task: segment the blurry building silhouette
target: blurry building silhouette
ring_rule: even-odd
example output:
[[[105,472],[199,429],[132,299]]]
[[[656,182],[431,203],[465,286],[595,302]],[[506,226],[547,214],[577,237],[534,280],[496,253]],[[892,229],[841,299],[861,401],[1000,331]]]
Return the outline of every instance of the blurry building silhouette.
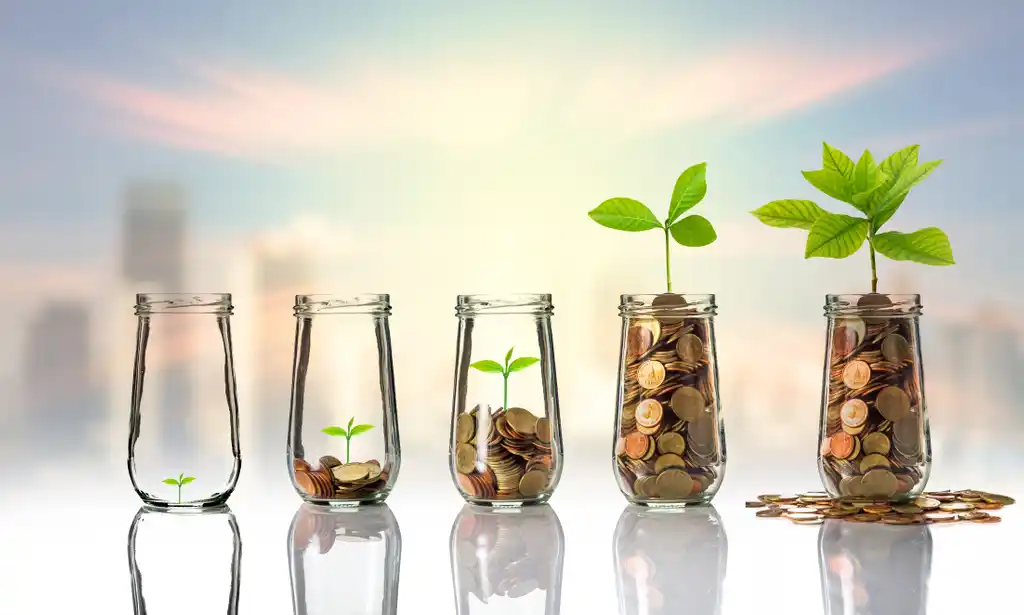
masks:
[[[126,186],[123,197],[121,272],[123,280],[128,285],[156,292],[175,293],[188,292],[184,287],[188,216],[185,191],[177,184],[161,182],[138,182]],[[187,366],[179,363],[163,368],[161,375],[162,390],[158,392],[160,432],[162,436],[162,446],[168,449],[180,449],[188,442],[187,431],[191,425],[191,420],[183,420],[183,414],[190,411],[193,394]]]

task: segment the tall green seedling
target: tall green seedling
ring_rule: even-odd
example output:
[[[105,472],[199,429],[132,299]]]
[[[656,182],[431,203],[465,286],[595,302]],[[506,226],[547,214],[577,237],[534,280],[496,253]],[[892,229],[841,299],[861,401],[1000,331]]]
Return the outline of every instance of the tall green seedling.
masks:
[[[540,359],[535,357],[520,357],[511,362],[514,346],[507,353],[505,358],[504,365],[492,360],[483,360],[472,363],[470,367],[486,373],[492,373],[501,374],[503,378],[503,410],[508,411],[508,380],[511,373],[520,371],[540,361]]]

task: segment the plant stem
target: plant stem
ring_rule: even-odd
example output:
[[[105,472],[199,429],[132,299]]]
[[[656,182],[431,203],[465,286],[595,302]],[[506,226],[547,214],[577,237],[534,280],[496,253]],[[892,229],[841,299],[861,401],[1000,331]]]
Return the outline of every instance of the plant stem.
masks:
[[[671,270],[669,252],[670,244],[669,235],[670,233],[668,225],[664,226],[665,234],[665,260],[666,270],[667,292],[671,293],[672,291]]]
[[[351,435],[347,435],[349,436],[346,436],[346,464],[350,463],[350,451]]]
[[[181,490],[182,486],[179,482],[178,487],[178,502],[176,503],[180,504],[181,502]]]
[[[873,245],[873,233],[869,238],[869,245],[871,269],[872,270],[871,289],[871,293],[877,293],[877,283],[878,283],[876,267],[876,258],[875,249]]]
[[[504,383],[503,390],[503,408],[506,413],[508,409],[508,381],[509,373],[504,371],[503,376]]]

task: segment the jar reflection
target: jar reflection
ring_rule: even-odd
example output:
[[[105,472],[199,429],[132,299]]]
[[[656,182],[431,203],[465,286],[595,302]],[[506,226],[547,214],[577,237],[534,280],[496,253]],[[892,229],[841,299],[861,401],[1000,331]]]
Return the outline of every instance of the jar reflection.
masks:
[[[458,615],[513,612],[527,614],[557,615],[560,610],[561,579],[564,553],[564,536],[558,516],[548,505],[515,509],[494,509],[477,507],[466,504],[453,523],[450,539],[452,573]]]
[[[728,555],[728,544],[724,526],[715,508],[711,506],[694,507],[682,509],[654,509],[633,505],[626,507],[620,516],[614,535],[615,572],[620,615],[648,615],[658,613],[686,612],[699,615],[719,613]]]
[[[334,509],[305,503],[296,511],[289,529],[288,543],[293,609],[294,615],[307,615],[343,613],[347,615],[392,615],[396,614],[401,553],[401,533],[397,519],[386,504],[358,509]]]
[[[827,520],[819,531],[819,564],[826,615],[925,615],[927,608],[928,583],[931,571],[932,541],[930,530],[927,526],[902,526],[894,527],[845,522],[840,520]]]
[[[235,516],[227,506],[184,514],[148,507],[140,508],[131,525],[128,538],[128,551],[134,611],[136,615],[225,613],[236,615],[238,610],[242,541]]]

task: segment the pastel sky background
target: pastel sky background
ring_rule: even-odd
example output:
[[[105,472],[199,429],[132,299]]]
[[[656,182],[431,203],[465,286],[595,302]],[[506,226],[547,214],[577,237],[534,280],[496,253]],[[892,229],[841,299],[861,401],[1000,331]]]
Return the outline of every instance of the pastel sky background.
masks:
[[[120,454],[130,371],[132,289],[117,284],[123,187],[128,181],[153,179],[178,183],[188,192],[191,290],[236,292],[239,318],[244,323],[253,242],[268,237],[302,245],[318,258],[318,292],[391,292],[400,412],[414,427],[403,432],[443,440],[450,404],[456,294],[471,292],[552,292],[555,299],[555,339],[566,428],[605,446],[613,403],[620,292],[661,292],[664,276],[659,235],[614,233],[589,221],[585,213],[609,196],[635,196],[660,213],[682,168],[707,160],[709,195],[697,211],[714,221],[721,238],[709,248],[673,250],[676,290],[718,294],[722,398],[741,435],[755,419],[783,441],[814,436],[820,390],[824,293],[868,291],[867,252],[843,261],[803,260],[803,232],[764,228],[746,212],[774,198],[811,198],[837,212],[846,207],[821,198],[798,171],[819,168],[822,139],[856,156],[868,147],[879,157],[919,142],[922,160],[945,159],[941,168],[916,190],[889,225],[901,231],[936,225],[948,231],[958,264],[944,269],[881,261],[881,290],[920,292],[928,322],[1009,321],[1024,305],[1019,177],[1024,161],[1024,41],[1019,34],[1024,5],[1014,0],[828,3],[812,0],[721,2],[341,2],[320,0],[289,4],[259,0],[152,2],[0,1],[0,320],[0,382],[20,383],[25,324],[48,297],[72,296],[92,303],[98,349],[118,351],[99,362],[97,378],[112,384],[110,432]],[[944,392],[957,387],[934,377],[933,416],[956,416]],[[779,347],[793,354],[787,374],[765,361]],[[283,300],[277,328],[291,341],[290,304]],[[254,362],[242,339],[238,366],[243,382]],[[1017,412],[1015,399],[1001,400],[996,415]],[[290,348],[285,344],[281,379],[287,380]]]

